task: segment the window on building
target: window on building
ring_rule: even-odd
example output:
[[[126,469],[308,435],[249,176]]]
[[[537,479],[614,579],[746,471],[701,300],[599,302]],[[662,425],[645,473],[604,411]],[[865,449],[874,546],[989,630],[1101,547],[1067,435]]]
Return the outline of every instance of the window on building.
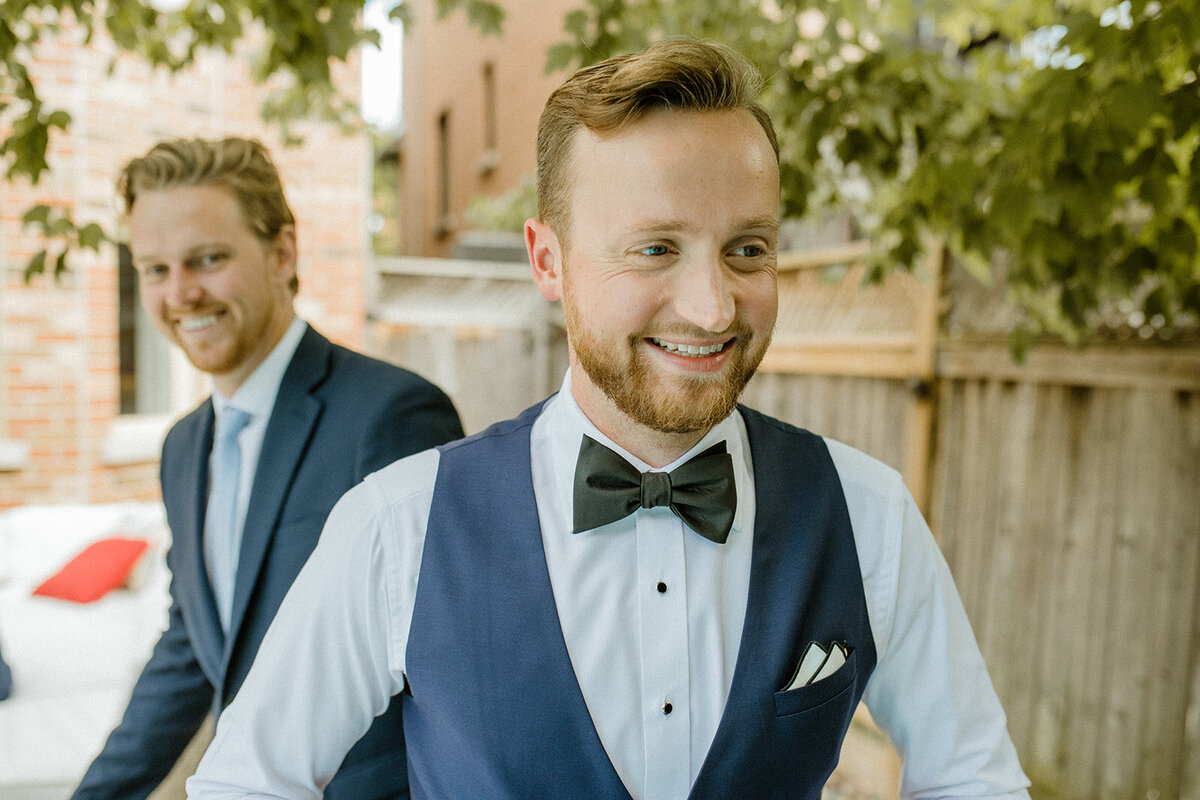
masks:
[[[483,107],[484,117],[485,151],[494,152],[497,146],[497,106],[495,72],[493,64],[486,62],[483,66],[483,78],[484,100]]]
[[[119,393],[121,414],[156,414],[170,411],[171,390],[169,345],[157,331],[139,301],[136,270],[133,265],[130,249],[124,244],[120,244],[118,277],[119,297]]]
[[[493,172],[498,164],[499,154],[497,148],[497,140],[498,116],[496,93],[495,73],[493,64],[485,63],[482,68],[483,108],[482,128],[484,136],[484,149],[476,164],[478,173],[485,178]]]
[[[450,200],[451,178],[450,132],[449,111],[443,111],[438,118],[438,215],[437,236],[442,239],[451,233],[451,204]]]

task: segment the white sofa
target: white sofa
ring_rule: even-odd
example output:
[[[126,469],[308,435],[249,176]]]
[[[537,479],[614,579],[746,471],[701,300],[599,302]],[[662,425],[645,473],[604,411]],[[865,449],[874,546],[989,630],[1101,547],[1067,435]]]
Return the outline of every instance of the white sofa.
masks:
[[[12,669],[13,695],[0,702],[0,800],[34,800],[67,798],[123,713],[132,687],[167,621],[169,575],[164,563],[168,537],[161,503],[116,503],[95,505],[25,506],[0,512],[0,653]],[[84,604],[33,595],[32,590],[90,543],[113,536],[146,539],[150,544],[130,579],[130,588],[116,589],[95,602]]]

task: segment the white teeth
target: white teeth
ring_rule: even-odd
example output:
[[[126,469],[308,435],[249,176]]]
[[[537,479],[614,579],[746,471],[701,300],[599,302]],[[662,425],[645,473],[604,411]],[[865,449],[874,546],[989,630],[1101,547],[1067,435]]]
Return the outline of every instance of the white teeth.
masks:
[[[209,315],[202,317],[185,319],[180,322],[180,327],[185,331],[192,332],[209,326],[216,323],[216,315]]]
[[[650,339],[658,346],[670,353],[692,357],[705,357],[721,351],[725,347],[725,343],[703,346],[677,344],[656,338]]]

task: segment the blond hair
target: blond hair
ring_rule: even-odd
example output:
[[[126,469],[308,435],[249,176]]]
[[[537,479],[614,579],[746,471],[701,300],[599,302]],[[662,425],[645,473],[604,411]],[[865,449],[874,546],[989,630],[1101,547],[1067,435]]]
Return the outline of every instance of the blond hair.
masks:
[[[295,224],[294,215],[287,202],[279,174],[266,148],[256,140],[234,137],[219,140],[177,139],[159,142],[144,155],[127,163],[120,174],[117,186],[126,214],[131,212],[139,194],[147,191],[178,187],[209,185],[225,186],[233,191],[249,228],[264,242],[273,242],[285,226]],[[298,281],[292,280],[292,291],[298,290]]]
[[[654,44],[639,53],[617,56],[579,70],[551,94],[540,117],[537,140],[538,218],[564,239],[569,225],[570,163],[574,136],[581,127],[600,136],[616,134],[654,110],[664,108],[681,111],[748,110],[764,129],[778,160],[778,140],[770,118],[756,100],[762,86],[762,77],[746,59],[726,46],[693,40],[675,39]]]

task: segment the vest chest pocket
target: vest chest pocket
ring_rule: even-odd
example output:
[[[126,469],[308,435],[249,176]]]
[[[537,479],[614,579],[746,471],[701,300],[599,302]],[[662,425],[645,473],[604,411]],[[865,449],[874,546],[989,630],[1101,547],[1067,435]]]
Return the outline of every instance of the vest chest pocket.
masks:
[[[850,694],[857,675],[857,649],[850,651],[845,663],[833,674],[813,683],[786,691],[777,691],[774,695],[777,716],[781,717],[806,712],[827,703],[834,704],[841,696]]]

